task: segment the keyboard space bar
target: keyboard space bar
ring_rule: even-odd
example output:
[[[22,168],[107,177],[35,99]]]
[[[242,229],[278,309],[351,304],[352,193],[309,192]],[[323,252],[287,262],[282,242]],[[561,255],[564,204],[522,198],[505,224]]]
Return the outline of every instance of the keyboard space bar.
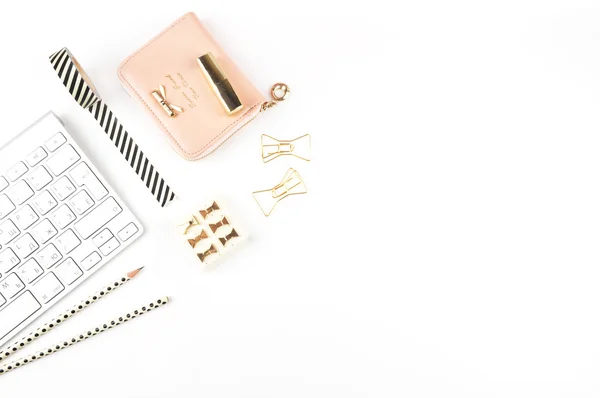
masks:
[[[0,310],[0,340],[1,340],[14,330],[18,326],[30,317],[41,308],[41,306],[31,293],[27,291],[12,302],[6,307]]]

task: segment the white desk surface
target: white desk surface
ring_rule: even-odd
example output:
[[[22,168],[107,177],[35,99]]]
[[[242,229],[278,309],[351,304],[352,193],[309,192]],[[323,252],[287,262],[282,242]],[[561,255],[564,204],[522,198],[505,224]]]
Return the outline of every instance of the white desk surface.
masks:
[[[598,316],[600,264],[600,7],[596,1],[400,1],[390,11],[370,3],[362,9],[331,2],[218,2],[106,2],[56,1],[12,2],[0,15],[0,88],[1,140],[10,138],[50,108],[63,118],[73,135],[145,225],[146,233],[137,243],[52,309],[59,312],[120,274],[143,264],[147,267],[141,276],[35,344],[44,346],[164,294],[172,295],[173,303],[135,321],[0,378],[0,397],[35,397],[287,397],[599,397],[600,320]],[[293,88],[291,100],[259,118],[208,159],[190,164],[174,155],[153,123],[121,88],[115,72],[123,59],[186,11],[195,11],[251,79],[265,92],[278,80]],[[183,200],[160,210],[86,111],[79,108],[55,78],[45,57],[65,45],[73,51],[113,110]],[[178,249],[170,230],[177,214],[195,202],[215,197],[225,199],[231,216],[250,235],[249,244],[214,271],[206,272]],[[275,184],[288,167],[295,167],[305,179],[310,194],[282,201],[270,219],[263,217],[249,193]],[[312,134],[313,162],[281,158],[264,166],[259,157],[261,132],[284,138]]]

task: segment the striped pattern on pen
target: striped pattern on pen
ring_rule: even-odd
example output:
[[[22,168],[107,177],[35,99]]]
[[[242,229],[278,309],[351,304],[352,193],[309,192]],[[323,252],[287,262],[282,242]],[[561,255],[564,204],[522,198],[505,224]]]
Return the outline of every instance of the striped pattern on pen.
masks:
[[[50,62],[64,85],[78,104],[89,111],[104,130],[113,143],[159,203],[163,207],[175,198],[175,194],[158,172],[113,113],[88,84],[84,78],[85,74],[78,66],[67,48],[63,48],[50,56]]]

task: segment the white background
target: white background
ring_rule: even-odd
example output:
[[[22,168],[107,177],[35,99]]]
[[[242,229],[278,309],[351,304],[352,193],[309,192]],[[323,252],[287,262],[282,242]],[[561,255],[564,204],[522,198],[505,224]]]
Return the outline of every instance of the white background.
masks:
[[[62,117],[76,139],[146,226],[145,236],[54,308],[55,313],[125,272],[145,264],[144,274],[38,342],[42,347],[168,293],[174,299],[170,305],[126,325],[0,378],[1,397],[344,397],[598,397],[600,393],[599,248],[600,223],[600,7],[596,1],[400,1],[387,10],[370,1],[361,8],[342,3],[296,2],[101,1],[53,1],[4,4],[0,17],[0,91],[1,139],[7,140],[51,108]],[[195,11],[258,88],[266,92],[275,81],[286,81],[294,90],[288,102],[265,114],[206,160],[189,164],[172,152],[151,120],[121,89],[115,71],[123,59],[186,11]],[[80,109],[53,75],[46,56],[67,45],[83,65],[103,97],[183,199],[166,210],[159,209],[87,112]],[[189,258],[171,231],[178,214],[200,200],[222,198],[232,218],[249,236],[248,244],[214,271],[208,273]],[[307,196],[285,199],[266,220],[249,193],[275,185],[289,166],[298,169],[310,191]],[[260,159],[259,136],[264,132],[284,139],[310,133],[313,139],[313,162],[280,158],[264,166]]]

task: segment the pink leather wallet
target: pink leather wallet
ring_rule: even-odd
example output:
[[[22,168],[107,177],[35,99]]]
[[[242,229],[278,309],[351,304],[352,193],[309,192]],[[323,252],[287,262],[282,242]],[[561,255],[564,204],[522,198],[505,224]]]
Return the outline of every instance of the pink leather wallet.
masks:
[[[228,56],[204,27],[194,13],[187,13],[124,61],[118,69],[118,76],[127,92],[147,110],[163,131],[173,149],[182,157],[189,160],[198,160],[213,152],[234,134],[251,121],[262,111],[288,96],[289,89],[281,83],[279,89],[284,91],[283,95],[275,96],[275,86],[271,93],[276,101],[267,101]],[[221,87],[222,83],[209,81],[220,78],[227,77],[227,88],[231,88],[235,91],[234,98],[242,104],[235,109],[227,109],[223,98],[219,98],[217,86]],[[201,61],[205,60],[207,54],[211,54],[208,60],[217,62],[214,70],[204,70]]]

